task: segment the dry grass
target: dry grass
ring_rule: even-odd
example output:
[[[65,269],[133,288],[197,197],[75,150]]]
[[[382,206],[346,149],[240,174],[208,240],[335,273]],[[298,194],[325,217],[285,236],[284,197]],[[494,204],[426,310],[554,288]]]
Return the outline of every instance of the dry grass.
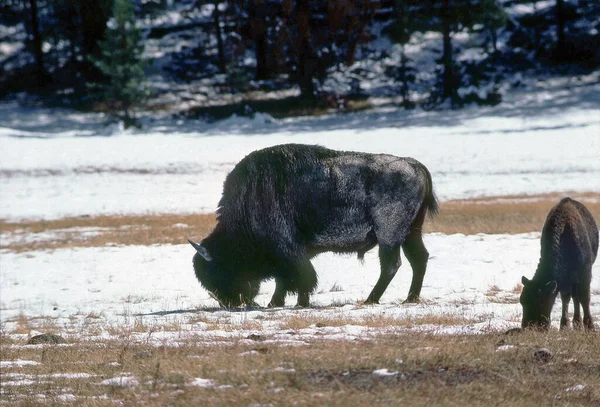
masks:
[[[357,318],[335,313],[327,316],[322,314],[316,315],[309,312],[288,315],[279,320],[279,330],[291,330],[295,331],[310,328],[338,327],[349,325],[360,326],[377,329],[396,328],[412,328],[426,325],[447,326],[453,326],[464,325],[476,322],[463,316],[452,314],[431,314],[416,316],[390,316],[378,314],[365,316],[361,318]]]
[[[18,252],[43,249],[55,249],[69,247],[93,247],[111,245],[141,245],[164,244],[179,244],[186,243],[186,238],[200,239],[211,231],[215,224],[215,216],[203,214],[180,215],[172,214],[163,214],[159,215],[126,215],[83,217],[71,217],[54,220],[12,222],[0,220],[0,231],[3,235],[1,247]],[[49,234],[44,236],[34,234]],[[34,235],[36,239],[31,241]]]
[[[590,406],[600,404],[600,360],[600,342],[598,334],[552,331],[548,333],[526,332],[509,335],[434,335],[415,332],[380,336],[377,340],[351,341],[312,340],[307,346],[294,347],[242,339],[232,339],[198,346],[192,338],[178,341],[177,346],[150,346],[127,339],[95,341],[73,340],[67,345],[26,346],[11,337],[3,337],[0,352],[1,361],[33,361],[39,364],[19,366],[5,364],[2,369],[2,404],[18,406],[46,405],[131,406],[181,406],[272,405],[339,406],[358,405],[529,406],[533,405]],[[135,386],[99,385],[103,380],[127,376],[138,382]],[[535,361],[532,353],[540,347],[548,348],[554,357],[548,362]],[[212,386],[202,387],[192,385],[197,378],[212,380]],[[378,369],[386,369],[393,375],[385,376],[373,374]],[[75,373],[87,374],[78,378],[63,375]]]
[[[552,206],[565,196],[569,196],[584,203],[596,219],[600,220],[600,193],[574,193],[566,194],[553,193],[549,194],[526,196],[509,196],[482,198],[465,200],[453,200],[440,203],[440,212],[439,216],[427,222],[424,229],[428,232],[473,234],[482,233],[490,234],[501,233],[523,233],[541,231],[547,215]]]
[[[155,215],[130,215],[62,218],[57,220],[12,222],[0,219],[1,248],[17,252],[44,249],[53,249],[69,247],[90,247],[112,245],[180,244],[186,242],[186,236],[198,240],[204,237],[215,227],[215,215],[181,214],[157,214]],[[519,233],[541,231],[549,209],[566,194],[545,194],[532,196],[511,196],[449,201],[440,203],[440,213],[435,219],[426,221],[424,231],[429,232],[474,234],[481,233]],[[572,197],[585,203],[596,219],[600,219],[600,193],[572,193]]]

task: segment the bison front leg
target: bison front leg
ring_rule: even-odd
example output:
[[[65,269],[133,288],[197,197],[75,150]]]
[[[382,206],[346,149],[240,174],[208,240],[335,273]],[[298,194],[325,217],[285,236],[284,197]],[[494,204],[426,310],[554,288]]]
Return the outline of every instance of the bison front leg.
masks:
[[[310,295],[315,289],[317,285],[317,275],[309,259],[302,257],[301,259],[285,261],[282,261],[280,265],[280,274],[276,279],[276,287],[275,292],[268,306],[277,307],[284,306],[285,298],[288,292],[298,292],[298,298],[297,307],[309,307],[310,301]]]
[[[297,307],[310,307],[310,294],[316,289],[318,281],[316,272],[313,267],[309,260],[306,259],[297,265],[298,278],[297,282],[298,286],[298,298]]]
[[[275,291],[267,307],[283,307],[285,304],[285,298],[287,294],[287,289],[285,284],[282,279],[277,278],[275,279],[276,285]]]
[[[400,246],[393,247],[379,246],[379,254],[381,270],[379,279],[371,292],[365,302],[365,304],[377,304],[391,281],[392,280],[401,264],[400,253]]]
[[[413,276],[407,299],[406,298],[405,303],[413,303],[418,302],[429,257],[429,253],[425,247],[422,239],[421,230],[414,230],[410,233],[402,247],[404,251],[405,255],[409,262],[413,271]]]

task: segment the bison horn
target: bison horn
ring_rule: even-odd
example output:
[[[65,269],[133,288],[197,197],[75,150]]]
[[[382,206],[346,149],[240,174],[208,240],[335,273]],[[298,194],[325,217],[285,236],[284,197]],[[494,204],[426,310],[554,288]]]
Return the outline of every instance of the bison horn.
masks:
[[[196,243],[189,239],[187,239],[188,241],[201,256],[207,261],[212,261],[212,257],[209,253],[207,249],[200,244]]]

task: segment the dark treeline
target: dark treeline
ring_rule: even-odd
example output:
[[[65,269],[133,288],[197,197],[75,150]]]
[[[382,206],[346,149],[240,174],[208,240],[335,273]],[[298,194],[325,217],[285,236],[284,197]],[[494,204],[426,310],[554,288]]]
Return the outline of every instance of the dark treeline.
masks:
[[[501,100],[500,87],[508,74],[523,71],[594,69],[600,64],[600,2],[593,0],[504,1],[490,0],[181,0],[1,0],[0,23],[4,27],[0,41],[23,46],[0,60],[0,97],[25,91],[52,101],[65,100],[82,104],[104,100],[128,107],[144,97],[143,73],[150,73],[178,83],[210,80],[230,93],[259,89],[263,91],[297,88],[303,100],[317,102],[332,92],[331,80],[340,82],[333,92],[335,97],[351,97],[369,94],[360,85],[374,76],[385,76],[392,85],[386,92],[399,98],[401,105],[408,108],[418,103],[431,107],[447,101],[454,107],[472,102],[494,104]],[[436,58],[430,67],[414,61],[414,49],[424,37],[423,33],[434,33]],[[156,54],[168,55],[168,63],[156,64]]]

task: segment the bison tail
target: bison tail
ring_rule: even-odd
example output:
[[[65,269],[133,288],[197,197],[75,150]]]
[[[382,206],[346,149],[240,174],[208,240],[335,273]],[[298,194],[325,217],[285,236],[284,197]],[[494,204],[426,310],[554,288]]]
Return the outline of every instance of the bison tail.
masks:
[[[425,198],[423,202],[423,207],[425,207],[428,213],[431,218],[438,214],[439,208],[438,200],[436,196],[433,188],[433,184],[431,175],[428,169],[424,166],[422,166],[427,178],[426,194]]]

